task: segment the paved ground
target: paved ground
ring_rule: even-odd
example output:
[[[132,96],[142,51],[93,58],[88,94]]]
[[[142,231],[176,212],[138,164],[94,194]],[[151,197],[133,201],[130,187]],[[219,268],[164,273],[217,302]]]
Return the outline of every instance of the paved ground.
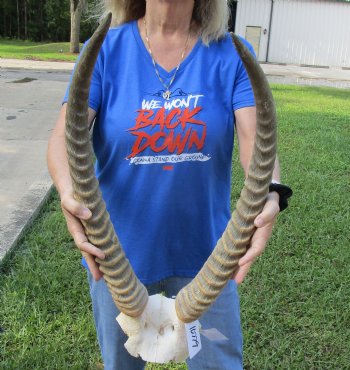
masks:
[[[290,65],[268,64],[261,64],[262,67],[269,80],[276,83],[305,85],[318,86],[324,86],[350,89],[350,69],[340,68],[322,68],[302,66]]]
[[[283,83],[303,84],[319,86],[328,86],[340,88],[350,88],[350,68],[322,68],[303,66],[263,63],[262,62],[262,67],[270,80]],[[39,71],[39,70],[60,71],[71,71],[73,67],[73,63],[65,62],[49,62],[27,61],[12,59],[0,59],[0,69],[23,69]]]
[[[4,59],[0,59],[0,262],[9,249],[13,246],[40,208],[52,185],[46,166],[46,157],[47,141],[54,124],[73,64],[72,63],[25,61]],[[261,64],[271,82],[350,88],[350,70],[333,68],[317,68],[279,65],[271,64]]]
[[[60,101],[64,93],[70,73],[65,72],[60,82],[56,77],[43,72],[38,72],[6,70],[1,66],[0,71],[0,260],[16,241],[40,208],[52,184],[46,168],[46,155],[47,141],[55,121],[60,105]]]

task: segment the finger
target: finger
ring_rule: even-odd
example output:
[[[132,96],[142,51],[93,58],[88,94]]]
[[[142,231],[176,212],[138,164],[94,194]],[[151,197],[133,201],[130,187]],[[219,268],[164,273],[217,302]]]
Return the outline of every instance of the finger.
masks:
[[[93,256],[97,257],[101,259],[105,259],[105,255],[102,250],[101,250],[89,242],[88,241],[85,234],[83,233],[78,232],[73,235],[73,236],[75,243],[80,250],[80,251],[85,252]]]
[[[68,231],[72,234],[80,232],[80,233],[84,233],[84,229],[80,219],[71,214],[70,212],[63,208],[63,213],[66,219],[67,227],[68,227]]]
[[[99,269],[98,265],[95,260],[93,256],[87,253],[83,252],[82,253],[89,268],[89,270],[93,277],[95,281],[96,281],[100,280],[103,276],[102,272]]]
[[[247,263],[254,260],[263,253],[264,250],[271,235],[272,231],[272,225],[268,225],[264,227],[256,230],[251,240],[251,244],[246,253],[239,261],[239,266],[242,266]]]
[[[248,263],[238,269],[234,277],[234,279],[237,284],[241,284],[248,273],[253,262],[249,262],[251,263]]]
[[[279,212],[279,207],[276,201],[268,201],[265,205],[262,212],[258,215],[254,221],[254,225],[259,228],[260,228],[270,223],[274,222]]]
[[[250,247],[244,256],[239,260],[238,264],[241,268],[242,267],[248,263],[252,263],[256,258],[262,254],[263,250],[262,248],[262,250],[259,248],[254,248]]]
[[[98,248],[92,244],[88,242],[84,229],[79,219],[78,219],[65,210],[64,209],[64,214],[66,218],[67,222],[67,226],[69,231],[73,238],[76,245],[80,250],[88,253],[101,259],[105,259],[105,254]]]
[[[78,218],[86,220],[90,218],[92,215],[91,211],[87,208],[81,203],[77,201],[72,197],[64,197],[66,198],[62,198],[61,203],[62,208],[67,211],[72,215]]]

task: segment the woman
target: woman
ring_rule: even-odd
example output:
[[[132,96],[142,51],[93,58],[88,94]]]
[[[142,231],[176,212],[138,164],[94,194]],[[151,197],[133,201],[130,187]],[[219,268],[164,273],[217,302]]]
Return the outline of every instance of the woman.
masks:
[[[100,52],[93,75],[89,101],[89,123],[96,118],[93,135],[94,147],[97,159],[96,172],[107,207],[124,249],[138,277],[146,286],[150,295],[163,291],[168,297],[173,296],[196,275],[224,230],[230,215],[230,183],[234,125],[237,131],[241,164],[247,175],[254,139],[256,122],[253,96],[248,78],[230,38],[226,33],[228,14],[227,0],[178,0],[116,1],[106,1],[106,10],[112,10],[118,27],[110,30]],[[126,338],[114,321],[118,313],[93,257],[104,258],[104,254],[87,240],[79,219],[87,219],[92,215],[90,211],[74,200],[65,151],[64,132],[66,107],[64,103],[49,144],[48,155],[49,169],[60,196],[68,228],[84,257],[87,266],[96,327],[105,369],[135,370],[144,368],[144,362],[129,355],[123,347]],[[257,228],[248,251],[240,261],[238,271],[211,308],[200,318],[203,328],[215,327],[228,337],[228,341],[204,342],[202,351],[188,362],[189,369],[242,369],[242,342],[239,317],[239,303],[236,284],[242,282],[255,258],[263,252],[279,209],[279,194],[271,192],[262,213],[254,220]],[[273,178],[279,180],[279,166],[276,162]]]

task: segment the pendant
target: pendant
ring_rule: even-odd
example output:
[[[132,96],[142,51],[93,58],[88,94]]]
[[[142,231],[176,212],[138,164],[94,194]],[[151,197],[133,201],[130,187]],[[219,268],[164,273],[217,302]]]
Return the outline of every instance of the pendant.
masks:
[[[163,97],[165,100],[169,100],[171,95],[171,94],[170,90],[168,90],[163,93]]]

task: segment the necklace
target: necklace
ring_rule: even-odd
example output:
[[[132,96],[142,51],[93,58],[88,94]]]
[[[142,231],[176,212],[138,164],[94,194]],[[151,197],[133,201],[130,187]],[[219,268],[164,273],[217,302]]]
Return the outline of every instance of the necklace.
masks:
[[[177,73],[182,62],[183,62],[184,56],[188,46],[189,39],[190,33],[190,29],[187,36],[186,43],[184,48],[182,52],[180,61],[176,68],[174,73],[170,80],[169,84],[167,86],[164,81],[160,75],[155,62],[150,45],[150,44],[147,27],[146,22],[146,17],[144,17],[143,22],[144,22],[145,30],[145,36],[148,48],[149,53],[151,57],[154,68],[157,76],[162,85],[164,86],[165,90],[162,95],[165,100],[169,100],[171,96],[171,93],[170,88],[175,79]]]

